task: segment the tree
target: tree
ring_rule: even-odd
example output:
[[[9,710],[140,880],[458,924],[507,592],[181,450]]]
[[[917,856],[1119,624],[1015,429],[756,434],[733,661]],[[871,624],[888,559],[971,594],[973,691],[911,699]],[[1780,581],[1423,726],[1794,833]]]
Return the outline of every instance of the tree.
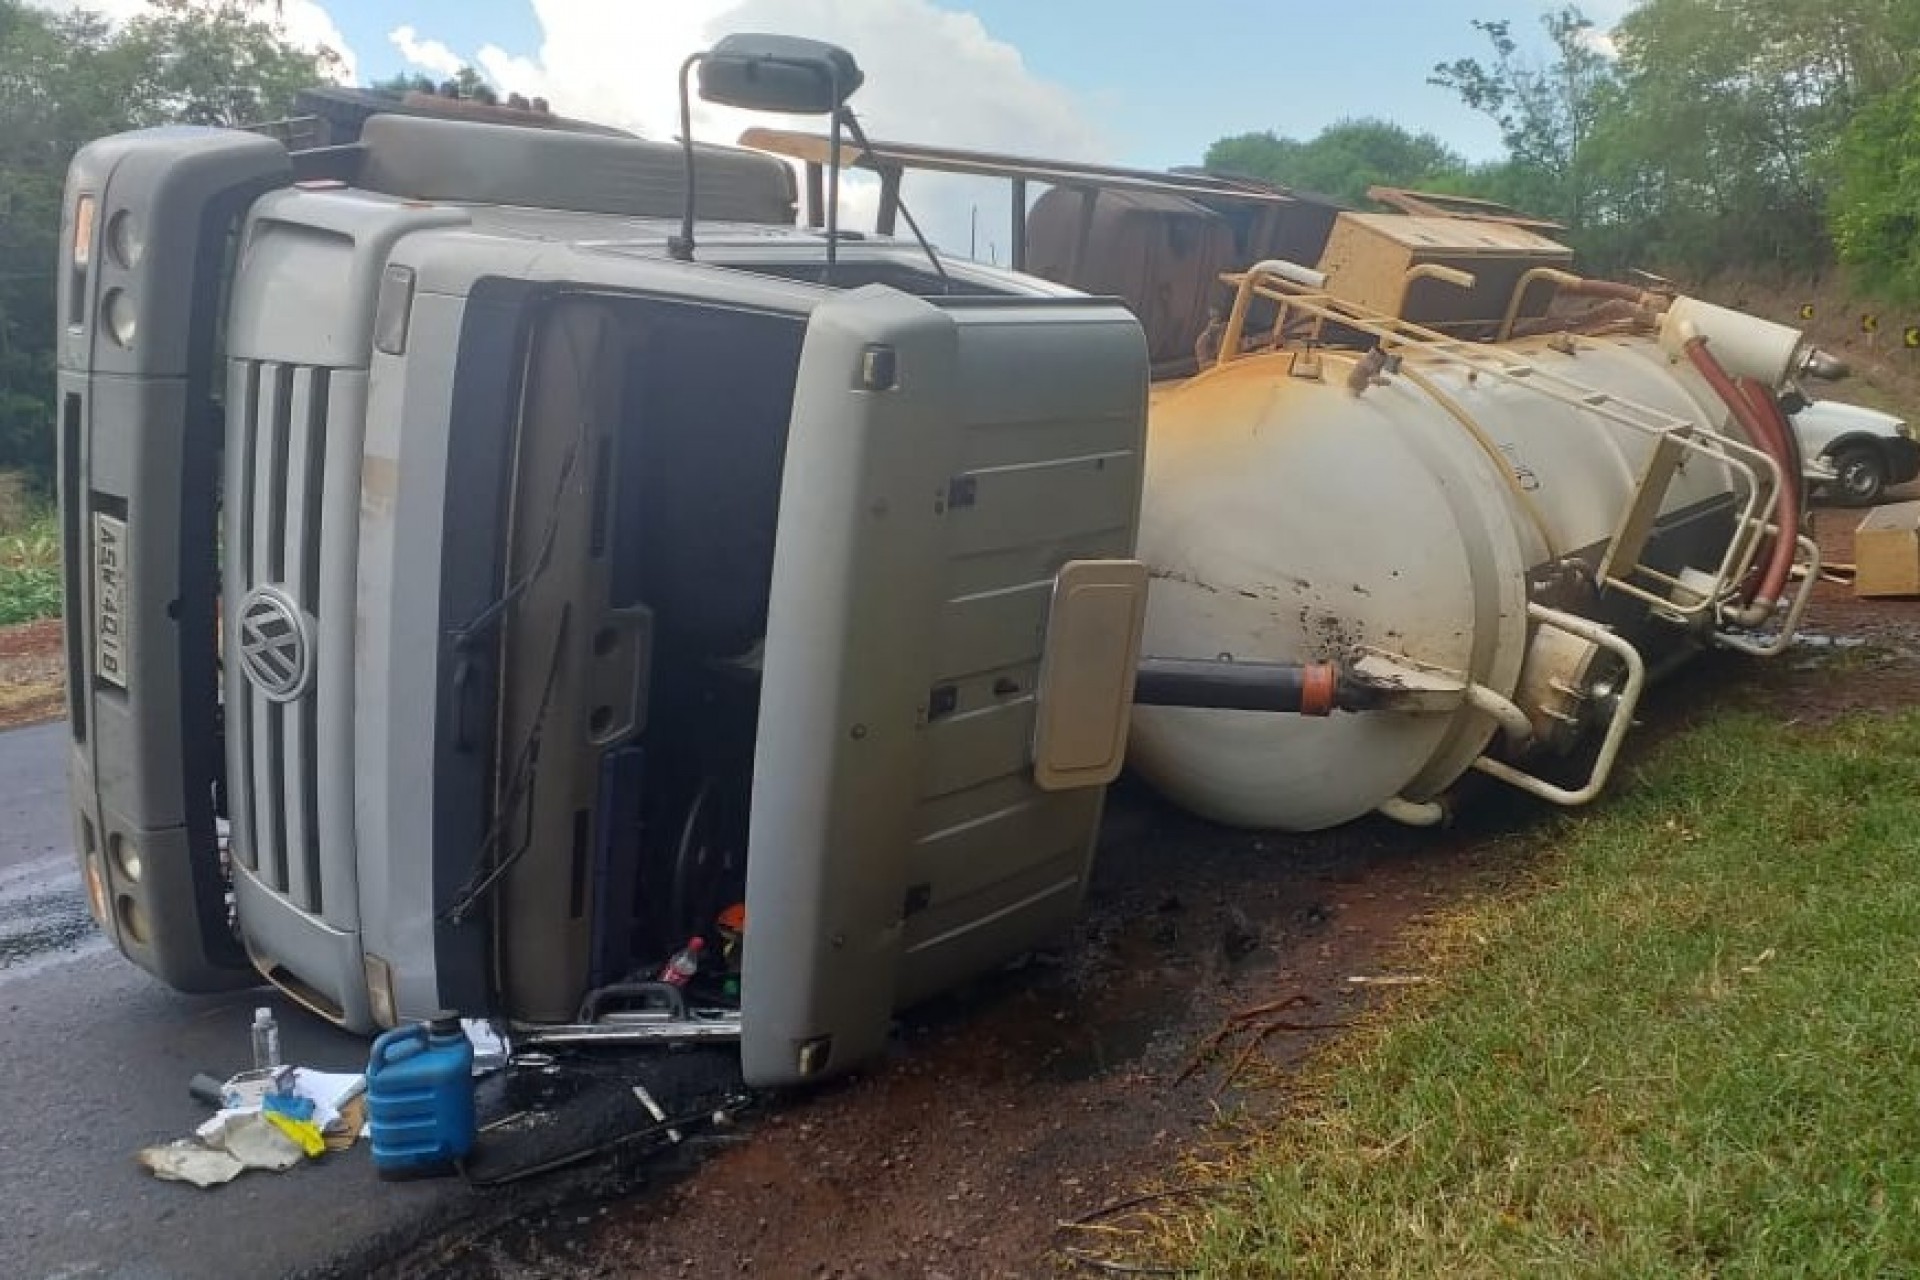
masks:
[[[66,160],[83,140],[120,123],[121,102],[104,65],[110,43],[104,24],[87,14],[57,15],[10,0],[0,0],[0,118],[8,122],[0,135],[0,468],[20,468],[42,487],[51,479],[54,461],[52,428],[56,247]]]
[[[54,279],[65,168],[75,151],[95,137],[133,127],[174,122],[230,124],[285,115],[297,90],[328,76],[335,67],[327,57],[292,48],[256,0],[150,0],[150,9],[117,29],[89,12],[52,13],[16,0],[0,0],[0,208],[0,468],[21,468],[43,486],[53,471]]]
[[[1839,181],[1832,197],[1832,227],[1840,259],[1864,270],[1863,274],[1878,287],[1876,291],[1903,301],[1920,301],[1920,77],[1918,73],[1895,91],[1879,97],[1854,118],[1840,140],[1838,163]]]
[[[433,94],[437,92],[437,86],[431,78],[419,72],[404,72],[370,82],[368,88],[380,92],[402,96],[411,93]]]
[[[1598,132],[1591,155],[1614,199],[1616,224],[1637,227],[1653,254],[1698,272],[1738,263],[1809,267],[1831,257],[1825,214],[1840,139],[1849,118],[1920,68],[1920,7],[1903,0],[1649,0],[1625,17],[1617,33],[1621,94]]]
[[[1476,20],[1472,24],[1492,44],[1491,62],[1466,57],[1435,65],[1428,82],[1454,91],[1468,107],[1489,117],[1500,129],[1510,165],[1503,178],[1513,204],[1564,221],[1577,231],[1587,219],[1594,192],[1586,146],[1602,113],[1616,96],[1617,81],[1593,22],[1571,5],[1541,18],[1555,59],[1545,64],[1522,52],[1507,20]]]
[[[290,45],[277,23],[264,16],[262,0],[147,0],[149,11],[131,21],[113,51],[127,69],[136,116],[144,121],[237,126],[285,116],[299,90],[335,76],[340,60],[332,51],[309,52]]]
[[[498,95],[490,82],[471,65],[462,65],[453,79],[442,86],[441,92],[447,96],[469,99],[490,105],[498,104]]]
[[[1241,174],[1332,197],[1353,205],[1363,205],[1370,185],[1424,186],[1466,167],[1463,160],[1430,133],[1413,134],[1397,124],[1373,118],[1337,121],[1306,142],[1262,132],[1219,139],[1207,151],[1203,166],[1211,172]]]

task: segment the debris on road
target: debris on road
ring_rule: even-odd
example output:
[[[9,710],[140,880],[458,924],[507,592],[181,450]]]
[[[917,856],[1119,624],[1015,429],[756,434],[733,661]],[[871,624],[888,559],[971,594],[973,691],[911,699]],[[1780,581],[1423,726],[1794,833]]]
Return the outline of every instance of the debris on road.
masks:
[[[246,1167],[227,1151],[208,1147],[191,1140],[177,1140],[172,1143],[142,1150],[138,1157],[140,1163],[162,1180],[185,1181],[199,1187],[206,1188],[222,1184],[238,1176]]]
[[[364,1123],[361,1104],[365,1081],[360,1074],[322,1072],[307,1068],[282,1066],[274,1069],[245,1071],[220,1084],[204,1073],[195,1076],[189,1090],[198,1101],[217,1101],[218,1109],[196,1129],[194,1137],[141,1150],[136,1159],[159,1179],[189,1182],[203,1188],[224,1184],[250,1168],[282,1173],[305,1160],[351,1147]]]
[[[488,1019],[462,1018],[460,1024],[473,1050],[472,1075],[478,1078],[503,1069],[507,1066],[511,1055],[511,1048],[507,1037]]]

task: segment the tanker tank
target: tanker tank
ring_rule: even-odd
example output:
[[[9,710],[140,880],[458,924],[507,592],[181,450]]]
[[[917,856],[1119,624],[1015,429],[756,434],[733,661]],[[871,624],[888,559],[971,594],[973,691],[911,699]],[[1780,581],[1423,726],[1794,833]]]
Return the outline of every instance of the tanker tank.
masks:
[[[1142,170],[912,144],[862,141],[861,160],[884,177],[874,231],[892,235],[903,173],[921,169],[1010,182],[1010,266],[1066,287],[1123,301],[1142,324],[1153,366],[1138,553],[1151,578],[1126,759],[1143,780],[1200,817],[1240,827],[1311,831],[1376,813],[1416,825],[1445,822],[1469,775],[1487,776],[1559,805],[1583,805],[1603,792],[1646,687],[1710,646],[1770,657],[1788,649],[1818,573],[1818,550],[1805,535],[1803,467],[1780,401],[1803,379],[1844,377],[1844,367],[1789,328],[1683,296],[1652,276],[1638,284],[1582,278],[1556,224],[1486,200],[1382,187],[1368,190],[1372,212],[1239,173]],[[829,152],[824,138],[753,128],[740,141],[808,164],[812,182]]]
[[[1554,271],[1558,281],[1612,296],[1590,322],[1531,337],[1472,343],[1335,298],[1318,272],[1270,261],[1241,274],[1220,355],[1196,377],[1158,385],[1152,399],[1139,553],[1152,572],[1143,654],[1264,670],[1330,669],[1342,691],[1301,715],[1187,706],[1138,706],[1133,719],[1129,762],[1150,785],[1198,815],[1231,826],[1307,831],[1378,813],[1420,825],[1444,820],[1450,792],[1468,772],[1486,773],[1559,804],[1583,804],[1603,788],[1645,684],[1711,644],[1768,655],[1786,648],[1817,571],[1817,549],[1799,533],[1799,471],[1773,393],[1822,360],[1794,331],[1693,300],[1590,285]],[[1264,340],[1246,337],[1246,316],[1262,303],[1280,312]]]

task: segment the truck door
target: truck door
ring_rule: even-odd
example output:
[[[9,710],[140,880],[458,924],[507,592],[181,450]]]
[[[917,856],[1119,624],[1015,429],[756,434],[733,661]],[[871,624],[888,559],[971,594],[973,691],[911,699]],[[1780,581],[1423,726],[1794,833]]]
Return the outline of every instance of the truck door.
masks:
[[[1146,347],[1138,322],[1118,303],[1079,297],[920,298],[873,286],[836,297],[813,313],[804,343],[783,476],[754,769],[742,986],[743,1066],[749,1083],[777,1086],[837,1073],[882,1048],[893,1011],[1057,936],[1079,911],[1107,781],[1119,767],[1146,574],[1131,558],[1138,520],[1147,388]],[[1036,725],[1043,720],[1078,755],[1036,771]],[[1050,631],[1073,636],[1074,663],[1045,664]],[[1107,725],[1110,750],[1087,751],[1085,724]]]

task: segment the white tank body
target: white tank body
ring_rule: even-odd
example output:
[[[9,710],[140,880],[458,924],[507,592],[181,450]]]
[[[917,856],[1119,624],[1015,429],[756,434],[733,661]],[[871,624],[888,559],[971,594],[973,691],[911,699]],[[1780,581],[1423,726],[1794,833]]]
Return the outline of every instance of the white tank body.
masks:
[[[1139,550],[1153,574],[1143,652],[1149,656],[1294,663],[1350,660],[1365,650],[1460,675],[1506,699],[1515,698],[1534,628],[1528,617],[1531,581],[1542,567],[1609,541],[1632,502],[1655,439],[1567,401],[1415,351],[1357,396],[1346,385],[1357,356],[1323,350],[1318,380],[1298,376],[1291,352],[1244,356],[1158,392],[1152,405]],[[1487,747],[1498,726],[1484,710],[1464,705],[1442,714],[1338,713],[1326,718],[1156,706],[1136,708],[1129,759],[1139,775],[1176,802],[1216,822],[1251,827],[1306,831],[1339,824],[1396,801],[1420,804],[1446,791]],[[1510,343],[1501,351],[1594,389],[1715,430],[1733,432],[1729,412],[1704,381],[1646,336]],[[1735,469],[1712,457],[1692,456],[1664,495],[1663,514],[1731,505],[1745,491]],[[1675,646],[1690,642],[1683,626],[1665,630]],[[1701,568],[1716,567],[1724,540]]]

